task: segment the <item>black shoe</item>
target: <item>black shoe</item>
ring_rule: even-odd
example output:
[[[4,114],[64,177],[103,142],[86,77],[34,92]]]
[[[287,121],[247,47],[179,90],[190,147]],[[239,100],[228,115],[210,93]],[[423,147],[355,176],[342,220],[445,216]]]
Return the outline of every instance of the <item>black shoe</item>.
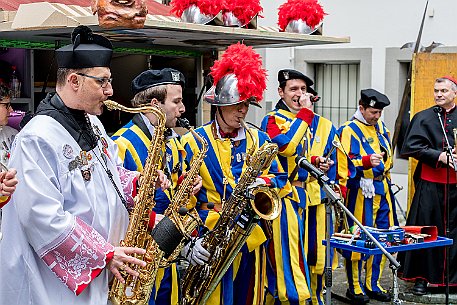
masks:
[[[369,289],[365,288],[365,291],[368,296],[370,299],[374,299],[383,302],[389,302],[391,299],[391,295],[388,293],[380,291],[370,291]]]
[[[363,305],[369,302],[369,300],[370,300],[368,296],[364,294],[357,294],[353,293],[348,289],[347,288],[346,297],[351,300],[351,304],[356,305]]]
[[[421,279],[417,279],[413,288],[412,289],[412,293],[415,295],[425,295],[427,292],[427,283],[426,281]]]

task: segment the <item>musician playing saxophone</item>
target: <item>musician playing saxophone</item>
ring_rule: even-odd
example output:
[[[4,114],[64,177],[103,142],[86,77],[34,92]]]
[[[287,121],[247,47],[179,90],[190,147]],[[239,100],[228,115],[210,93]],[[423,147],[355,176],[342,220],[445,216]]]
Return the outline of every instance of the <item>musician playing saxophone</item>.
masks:
[[[150,222],[151,228],[163,218],[163,213],[170,204],[180,179],[185,173],[186,166],[183,162],[185,156],[185,152],[179,141],[179,136],[172,128],[176,126],[177,119],[181,117],[185,111],[182,93],[185,83],[184,75],[179,71],[169,68],[158,70],[147,70],[138,75],[132,82],[132,90],[135,95],[132,101],[132,106],[136,107],[156,105],[166,113],[165,150],[163,154],[163,163],[161,167],[171,182],[171,187],[164,191],[156,189],[155,198],[155,205]],[[147,151],[153,134],[157,119],[153,113],[140,113],[135,115],[133,119],[115,133],[112,138],[119,145],[119,154],[124,163],[124,167],[133,170],[142,171],[147,157]],[[148,304],[178,304],[178,281],[176,263],[169,267],[159,269],[156,279],[156,284]],[[194,185],[193,194],[197,193],[201,187],[201,177],[197,177]],[[195,198],[190,200],[195,204]]]
[[[271,139],[263,132],[252,128],[248,130],[240,125],[247,115],[250,105],[258,106],[266,86],[265,81],[266,71],[262,69],[260,56],[250,48],[242,44],[236,44],[228,47],[220,60],[216,61],[210,72],[214,78],[214,85],[205,95],[205,101],[215,107],[215,119],[195,130],[209,143],[209,148],[200,170],[203,181],[202,189],[197,195],[197,208],[201,217],[205,223],[211,230],[219,218],[225,202],[227,202],[247,167],[249,150],[255,141],[256,149]],[[263,282],[265,257],[263,245],[267,236],[258,224],[243,245],[234,262],[228,269],[221,281],[209,298],[206,304],[222,304],[226,305],[241,304],[257,304],[261,302],[263,293]],[[291,190],[287,182],[287,176],[282,170],[276,158],[254,181],[253,185],[265,184],[278,191],[280,195],[285,195]],[[186,158],[190,160],[200,150],[198,142],[192,134],[188,133],[182,137],[182,142],[187,154]],[[191,253],[200,253],[202,248],[198,240]],[[201,255],[203,262],[209,258]],[[206,287],[194,287],[201,291]]]

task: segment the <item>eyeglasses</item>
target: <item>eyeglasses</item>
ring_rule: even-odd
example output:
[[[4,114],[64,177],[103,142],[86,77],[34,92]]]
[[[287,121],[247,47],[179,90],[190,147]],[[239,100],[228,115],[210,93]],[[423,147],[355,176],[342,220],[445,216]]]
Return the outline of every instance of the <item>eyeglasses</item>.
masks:
[[[11,106],[12,108],[11,103],[12,102],[7,102],[9,103],[0,103],[0,105],[2,105],[7,109],[9,109]]]
[[[76,74],[81,76],[90,78],[95,80],[99,82],[101,86],[101,88],[106,88],[109,82],[111,85],[113,78],[106,78],[98,77],[90,75],[89,75],[82,73],[76,73]]]

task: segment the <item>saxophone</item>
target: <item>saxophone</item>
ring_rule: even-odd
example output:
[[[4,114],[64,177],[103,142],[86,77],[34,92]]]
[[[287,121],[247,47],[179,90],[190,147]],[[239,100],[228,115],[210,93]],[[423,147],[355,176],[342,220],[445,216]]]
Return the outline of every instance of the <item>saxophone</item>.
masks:
[[[155,131],[148,149],[148,156],[143,170],[139,178],[140,186],[137,196],[134,198],[135,202],[134,208],[131,214],[127,231],[124,239],[120,243],[121,246],[142,248],[146,250],[145,255],[134,255],[138,258],[143,260],[147,263],[145,267],[141,267],[133,264],[128,264],[129,267],[139,272],[139,276],[135,277],[123,271],[121,273],[125,281],[124,285],[115,277],[109,294],[112,303],[116,305],[132,305],[147,304],[149,300],[159,266],[159,260],[155,259],[160,256],[160,250],[148,231],[149,214],[155,205],[154,198],[156,181],[158,177],[157,171],[161,160],[161,153],[164,145],[165,115],[161,109],[153,106],[146,106],[135,108],[129,108],[112,101],[108,100],[103,102],[109,110],[119,110],[131,113],[136,113],[147,112],[152,113],[157,117],[158,121]]]
[[[164,252],[164,258],[161,263],[161,267],[165,267],[176,260],[185,244],[190,238],[191,233],[200,225],[203,225],[199,216],[195,208],[189,209],[186,207],[192,195],[194,183],[198,176],[200,168],[206,155],[208,148],[207,141],[190,127],[189,122],[185,119],[178,118],[177,124],[189,130],[200,143],[202,147],[199,153],[194,155],[188,170],[184,179],[179,186],[172,199],[171,203],[164,212],[164,218],[157,224],[152,233],[154,239],[164,241],[159,244]]]
[[[249,134],[253,143],[247,154],[246,169],[239,180],[231,195],[222,208],[221,215],[214,228],[203,237],[202,245],[211,255],[208,263],[203,265],[189,266],[182,280],[182,305],[199,304],[204,304],[214,290],[233,261],[260,218],[271,220],[279,216],[281,209],[280,198],[276,191],[272,190],[265,186],[256,187],[252,190],[248,188],[263,170],[269,167],[278,152],[277,144],[265,143],[258,149],[255,139],[242,120],[241,125]]]

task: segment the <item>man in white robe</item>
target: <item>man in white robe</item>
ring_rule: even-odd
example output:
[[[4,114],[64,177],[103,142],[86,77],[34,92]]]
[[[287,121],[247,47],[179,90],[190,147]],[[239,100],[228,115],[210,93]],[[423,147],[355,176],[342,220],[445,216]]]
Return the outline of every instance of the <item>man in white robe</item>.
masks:
[[[104,100],[113,94],[109,65],[113,48],[107,38],[94,34],[88,27],[80,26],[72,34],[72,44],[55,51],[58,65],[56,93],[48,95],[40,104],[35,115],[16,137],[12,149],[10,165],[18,169],[19,184],[10,204],[5,207],[2,227],[4,238],[0,246],[0,304],[26,304],[43,305],[76,304],[106,304],[108,300],[108,284],[110,273],[122,282],[121,269],[132,275],[139,275],[127,263],[144,266],[145,262],[132,255],[145,253],[144,249],[118,246],[124,235],[129,221],[127,208],[132,206],[138,172],[129,171],[121,167],[116,145],[110,139],[96,115],[102,114]],[[161,172],[157,185],[165,188],[169,183]]]

